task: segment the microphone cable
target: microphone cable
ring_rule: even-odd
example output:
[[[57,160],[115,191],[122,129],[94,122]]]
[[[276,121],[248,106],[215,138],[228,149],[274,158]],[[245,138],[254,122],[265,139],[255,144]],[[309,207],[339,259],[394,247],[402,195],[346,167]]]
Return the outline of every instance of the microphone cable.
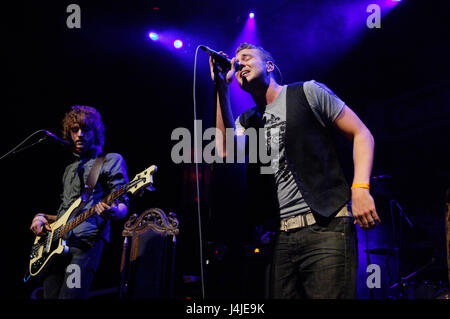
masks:
[[[280,83],[278,84],[283,85],[283,77],[281,71],[278,66],[274,63],[275,68],[277,69],[280,76]]]
[[[203,250],[204,248],[203,241],[202,229],[201,212],[200,202],[201,203],[200,197],[199,176],[198,169],[197,150],[195,146],[194,148],[194,152],[195,174],[196,181],[197,203],[198,227],[199,235],[200,261],[202,299],[205,299],[205,288],[204,267],[204,263]],[[197,139],[197,127],[196,123],[197,119],[196,93],[196,77],[197,61],[198,51],[202,45],[196,47],[194,63],[193,88],[193,103],[194,125],[194,146]]]

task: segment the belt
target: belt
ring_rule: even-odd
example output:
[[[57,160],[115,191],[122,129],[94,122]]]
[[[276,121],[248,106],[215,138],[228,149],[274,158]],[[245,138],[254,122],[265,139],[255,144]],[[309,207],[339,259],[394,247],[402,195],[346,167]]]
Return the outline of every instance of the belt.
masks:
[[[287,218],[281,220],[280,225],[280,231],[288,231],[294,229],[305,227],[317,223],[311,210],[310,212]],[[351,213],[347,206],[344,206],[334,217],[352,217]]]

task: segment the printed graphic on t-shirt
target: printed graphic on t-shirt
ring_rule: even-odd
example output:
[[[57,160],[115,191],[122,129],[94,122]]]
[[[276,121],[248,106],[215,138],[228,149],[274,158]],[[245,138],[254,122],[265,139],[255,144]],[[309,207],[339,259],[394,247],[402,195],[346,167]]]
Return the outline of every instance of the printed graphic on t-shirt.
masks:
[[[284,150],[284,144],[286,128],[286,120],[282,120],[281,117],[275,115],[271,113],[265,112],[263,117],[265,122],[264,127],[265,133],[266,149],[266,153],[270,155],[272,154],[272,150],[277,148],[279,153],[278,159],[273,159],[279,163],[272,162],[272,167],[275,171],[275,179],[283,179],[287,178],[288,171],[285,159]]]

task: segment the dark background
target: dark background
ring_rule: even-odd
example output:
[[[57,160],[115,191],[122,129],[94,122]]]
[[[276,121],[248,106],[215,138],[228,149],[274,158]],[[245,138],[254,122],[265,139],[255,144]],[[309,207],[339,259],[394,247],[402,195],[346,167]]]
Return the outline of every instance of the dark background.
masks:
[[[447,1],[423,1],[405,0],[393,7],[382,7],[382,29],[368,29],[365,24],[367,5],[378,1],[342,1],[340,8],[334,1],[233,1],[223,2],[201,1],[75,1],[81,8],[81,29],[69,29],[66,25],[68,1],[48,2],[24,2],[7,6],[3,19],[7,26],[2,45],[7,57],[3,59],[4,97],[2,104],[1,153],[6,153],[35,131],[43,128],[61,137],[61,120],[72,104],[95,106],[102,115],[106,128],[105,151],[121,153],[126,160],[130,179],[150,165],[157,165],[159,170],[154,177],[156,190],[132,201],[129,213],[137,213],[154,206],[178,215],[181,231],[178,242],[176,297],[200,296],[199,284],[184,284],[183,276],[200,276],[194,166],[187,164],[174,164],[170,156],[172,147],[171,132],[178,127],[193,128],[193,82],[195,49],[200,43],[233,55],[236,38],[243,30],[249,11],[254,9],[260,44],[273,54],[283,75],[284,83],[313,79],[326,84],[360,116],[372,132],[377,142],[372,176],[387,175],[391,178],[373,180],[372,189],[383,224],[369,233],[369,248],[392,247],[396,245],[394,227],[402,226],[402,245],[406,246],[400,265],[400,272],[405,276],[433,260],[415,279],[447,282],[445,240],[445,194],[450,185],[449,164],[450,84],[449,79],[449,21]],[[207,266],[207,297],[261,297],[263,262],[252,252],[255,236],[246,230],[245,176],[240,165],[216,165],[211,176],[211,167],[201,164],[201,196]],[[33,281],[22,283],[33,237],[29,229],[32,217],[38,212],[54,212],[58,206],[63,169],[72,159],[71,154],[55,143],[49,141],[1,161],[4,250],[2,254],[2,296],[25,300],[40,283]],[[123,223],[113,224],[111,243],[106,249],[93,289],[104,289],[117,286]],[[212,86],[205,52],[198,53],[196,100],[198,118],[203,120],[203,129],[212,126]],[[169,30],[183,38],[184,47],[179,51],[149,40],[146,36],[150,30]],[[359,297],[368,298],[364,234],[359,231],[360,246]],[[350,182],[352,174],[351,144],[342,140],[339,145]],[[341,20],[343,7],[353,11],[361,25],[347,25]],[[396,293],[387,290],[387,279],[383,279],[384,289],[377,290],[377,297],[384,298]],[[414,226],[408,226],[397,207],[389,209],[395,199]],[[377,263],[399,263],[390,256],[373,256]],[[398,271],[383,269],[383,277],[398,276]],[[233,105],[235,116],[243,109]]]

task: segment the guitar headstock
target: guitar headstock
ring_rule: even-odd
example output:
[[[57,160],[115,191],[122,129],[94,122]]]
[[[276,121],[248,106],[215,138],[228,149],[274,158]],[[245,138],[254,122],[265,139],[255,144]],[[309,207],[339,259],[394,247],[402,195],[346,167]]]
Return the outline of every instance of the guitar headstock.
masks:
[[[144,188],[146,188],[151,191],[155,190],[153,186],[153,173],[157,171],[157,166],[153,165],[148,168],[135,176],[134,178],[129,184],[127,192],[129,192],[133,194],[140,190]]]

